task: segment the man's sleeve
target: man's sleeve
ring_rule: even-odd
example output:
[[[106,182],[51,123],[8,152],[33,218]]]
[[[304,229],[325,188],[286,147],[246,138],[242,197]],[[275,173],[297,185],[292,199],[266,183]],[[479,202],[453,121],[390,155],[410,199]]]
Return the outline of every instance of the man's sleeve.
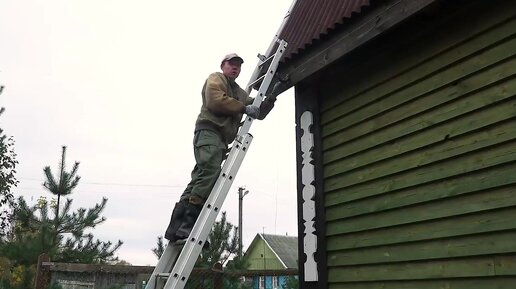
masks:
[[[219,114],[231,114],[242,113],[245,111],[245,107],[243,103],[231,97],[226,94],[224,84],[221,78],[217,74],[213,74],[208,77],[206,86],[205,90],[206,106],[212,113]]]

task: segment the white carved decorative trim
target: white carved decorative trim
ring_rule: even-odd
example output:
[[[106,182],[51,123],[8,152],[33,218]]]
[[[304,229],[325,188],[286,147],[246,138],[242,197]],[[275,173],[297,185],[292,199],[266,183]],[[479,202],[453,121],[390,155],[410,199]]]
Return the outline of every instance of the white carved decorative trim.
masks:
[[[301,174],[302,188],[302,197],[303,201],[302,208],[302,215],[304,227],[304,234],[303,238],[304,252],[306,256],[306,260],[304,264],[304,281],[309,282],[318,281],[317,263],[315,260],[315,254],[317,250],[317,237],[315,234],[315,203],[314,199],[316,190],[313,184],[315,176],[312,153],[314,147],[313,134],[310,130],[313,124],[313,114],[309,111],[305,111],[301,116],[300,120],[301,130],[303,131],[300,142],[302,155],[302,169]]]

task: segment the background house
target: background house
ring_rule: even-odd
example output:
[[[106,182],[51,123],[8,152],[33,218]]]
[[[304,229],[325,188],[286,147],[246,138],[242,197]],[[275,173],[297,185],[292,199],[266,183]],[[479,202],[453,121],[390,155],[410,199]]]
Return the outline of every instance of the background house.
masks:
[[[297,269],[298,261],[298,251],[297,246],[298,242],[297,237],[265,234],[257,234],[251,243],[244,255],[249,264],[248,270],[280,270]],[[253,277],[252,284],[254,289],[282,289],[287,276],[271,276],[265,275]]]
[[[397,288],[515,288],[516,280],[516,38],[516,1],[487,0],[453,1],[419,0],[353,1],[297,0],[279,37],[290,43],[278,72],[289,79],[283,89],[295,86],[298,166],[299,268],[301,288]]]

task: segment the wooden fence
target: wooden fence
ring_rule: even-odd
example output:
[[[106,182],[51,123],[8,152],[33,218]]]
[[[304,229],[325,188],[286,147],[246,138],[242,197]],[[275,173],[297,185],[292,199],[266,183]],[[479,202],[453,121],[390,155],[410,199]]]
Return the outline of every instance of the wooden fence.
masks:
[[[39,259],[35,281],[35,289],[51,289],[53,284],[58,284],[64,289],[143,289],[155,266],[108,265],[64,263],[51,262],[46,254],[42,254]],[[263,270],[241,271],[225,271],[218,262],[213,268],[207,269],[194,268],[189,278],[190,288],[224,289],[224,281],[230,280],[248,280],[258,276],[294,276],[298,274],[298,270]]]

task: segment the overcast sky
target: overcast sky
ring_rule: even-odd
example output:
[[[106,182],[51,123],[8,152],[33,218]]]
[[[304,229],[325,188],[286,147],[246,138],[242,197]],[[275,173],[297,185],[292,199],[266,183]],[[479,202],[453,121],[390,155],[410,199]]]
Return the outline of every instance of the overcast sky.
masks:
[[[67,146],[67,168],[79,160],[81,181],[73,195],[74,207],[93,207],[104,196],[109,199],[104,215],[108,220],[93,231],[95,236],[104,241],[125,241],[117,256],[135,265],[154,265],[158,262],[151,252],[158,235],[163,235],[173,207],[189,180],[194,163],[192,144],[194,123],[201,105],[201,90],[205,79],[211,72],[218,71],[222,55],[236,51],[245,61],[238,82],[242,87],[246,85],[257,62],[256,54],[265,52],[291,4],[292,0],[226,0],[208,1],[132,0],[0,0],[0,85],[6,86],[0,97],[0,105],[7,110],[0,118],[0,127],[15,138],[15,150],[18,155],[17,177],[20,182],[14,194],[24,196],[32,205],[39,196],[52,196],[42,188],[44,167],[50,165],[57,172],[62,144]],[[251,192],[244,199],[244,247],[248,246],[257,233],[297,235],[294,95],[290,89],[279,97],[275,108],[264,121],[255,121],[251,130],[254,140],[222,209],[227,212],[229,221],[238,225],[238,186],[244,186]]]

